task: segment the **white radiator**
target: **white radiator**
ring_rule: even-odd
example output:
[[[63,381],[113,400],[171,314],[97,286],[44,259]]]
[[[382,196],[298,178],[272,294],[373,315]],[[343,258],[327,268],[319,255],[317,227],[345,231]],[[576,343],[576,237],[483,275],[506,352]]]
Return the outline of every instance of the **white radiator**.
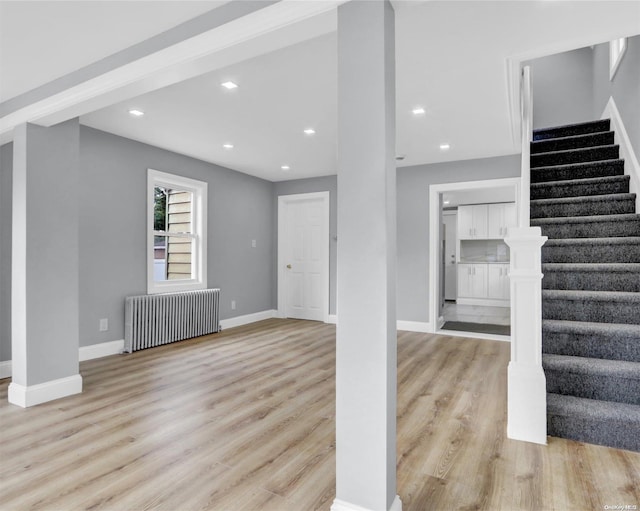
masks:
[[[129,353],[139,350],[220,331],[219,318],[219,289],[209,289],[205,290],[166,294],[147,295],[127,297],[125,304],[125,340],[124,351]]]

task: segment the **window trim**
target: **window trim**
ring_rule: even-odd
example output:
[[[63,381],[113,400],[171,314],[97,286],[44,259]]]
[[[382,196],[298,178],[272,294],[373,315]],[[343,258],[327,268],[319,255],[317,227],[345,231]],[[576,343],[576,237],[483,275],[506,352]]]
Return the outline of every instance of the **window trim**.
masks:
[[[207,289],[207,182],[159,171],[149,168],[147,176],[147,294],[154,294]],[[156,186],[161,186],[185,190],[192,193],[192,232],[193,236],[192,253],[192,279],[165,281],[154,281],[154,190]]]
[[[625,37],[616,39],[609,42],[610,70],[610,82],[616,74],[622,59],[626,51],[627,42]]]

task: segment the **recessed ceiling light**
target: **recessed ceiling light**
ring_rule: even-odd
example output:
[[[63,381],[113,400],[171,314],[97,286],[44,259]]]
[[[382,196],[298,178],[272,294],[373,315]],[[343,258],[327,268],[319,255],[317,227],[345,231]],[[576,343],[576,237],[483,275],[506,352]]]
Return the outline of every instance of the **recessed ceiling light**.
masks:
[[[290,170],[290,166],[288,165],[283,165],[282,164],[281,169],[285,171]]]
[[[224,87],[229,90],[237,88],[238,86],[237,84],[231,81],[228,81],[223,83],[222,82],[221,86]]]
[[[136,109],[130,109],[129,112],[129,114],[136,117],[140,117],[144,115],[144,112],[140,110]]]
[[[441,150],[445,151],[450,149],[450,144],[446,143],[443,143],[439,145],[440,150]]]
[[[312,135],[316,133],[314,129],[310,128],[308,128],[304,130],[304,133],[307,135]]]
[[[421,115],[425,114],[425,109],[422,107],[417,107],[412,110],[413,115]]]
[[[233,149],[234,145],[229,143],[225,143],[227,144],[223,144],[223,147],[226,149]]]
[[[451,203],[450,202],[449,200],[445,200],[444,202],[443,200],[443,204],[447,205]]]

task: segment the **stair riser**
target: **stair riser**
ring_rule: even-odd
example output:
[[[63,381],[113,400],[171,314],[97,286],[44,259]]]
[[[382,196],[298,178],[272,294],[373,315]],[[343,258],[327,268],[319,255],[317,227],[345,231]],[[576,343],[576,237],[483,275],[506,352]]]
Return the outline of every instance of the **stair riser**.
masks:
[[[587,163],[577,165],[565,166],[555,166],[536,168],[531,170],[531,182],[536,183],[565,180],[595,178],[616,176],[620,176],[624,175],[624,160],[616,160]]]
[[[582,135],[585,134],[610,131],[610,120],[605,119],[597,121],[582,124],[552,128],[534,130],[533,137],[534,140],[543,140],[551,138],[557,138]]]
[[[547,236],[552,239],[581,238],[615,237],[626,236],[640,236],[640,219],[635,219],[631,220],[624,220],[595,222],[549,223],[541,225],[542,235]],[[533,218],[531,221],[532,226],[539,225]]]
[[[556,371],[545,368],[547,392],[590,399],[635,404],[640,404],[640,380],[636,379],[617,377],[610,375],[598,375]]]
[[[548,139],[540,141],[532,141],[530,150],[532,154],[589,147],[608,145],[614,145],[614,132],[600,132],[602,133],[591,134],[573,138]]]
[[[566,246],[542,246],[542,263],[630,263],[640,261],[640,244],[630,244],[628,245],[592,245]]]
[[[530,196],[531,200],[570,197],[579,197],[610,194],[625,193],[629,193],[629,177],[623,180],[619,180],[595,184],[584,184],[577,182],[571,184],[559,185],[550,184],[548,185],[531,187]]]
[[[587,162],[615,159],[619,158],[619,148],[615,146],[602,147],[563,152],[556,152],[531,155],[531,159],[530,164],[531,168]]]
[[[639,425],[629,421],[624,421],[603,419],[565,416],[550,414],[547,418],[547,433],[551,436],[569,439],[621,449],[640,451],[640,436],[638,436],[638,429]]]
[[[575,271],[543,271],[544,275],[542,283],[542,289],[571,290],[606,291],[640,292],[640,273],[624,272],[597,272],[591,271],[587,272]]]
[[[622,301],[580,300],[552,299],[543,296],[542,303],[542,315],[543,319],[552,319],[572,321],[582,321],[604,323],[638,324],[640,317],[640,303],[633,301],[626,302]]]
[[[605,335],[592,333],[587,334],[546,331],[543,326],[543,352],[552,354],[625,361],[640,362],[640,333],[636,337],[618,335],[614,332]]]
[[[635,198],[630,198],[626,199],[576,202],[575,203],[555,204],[531,204],[530,213],[531,218],[548,218],[578,216],[604,215],[617,214],[631,214],[635,213]]]

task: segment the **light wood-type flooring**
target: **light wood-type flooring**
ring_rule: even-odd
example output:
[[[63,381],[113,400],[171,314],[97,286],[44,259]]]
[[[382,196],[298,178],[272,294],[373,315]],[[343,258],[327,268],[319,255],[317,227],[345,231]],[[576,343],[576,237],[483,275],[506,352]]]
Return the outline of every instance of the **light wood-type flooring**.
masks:
[[[250,510],[285,511],[328,510],[335,496],[334,400],[335,327],[319,323],[274,319],[163,347],[80,363],[85,388],[82,394],[26,409],[6,404],[8,380],[0,382],[0,509],[13,511],[34,509],[47,510]],[[405,511],[448,510],[604,510],[609,506],[640,506],[640,454],[552,438],[547,447],[508,440],[505,429],[508,343],[398,332],[398,490]]]

